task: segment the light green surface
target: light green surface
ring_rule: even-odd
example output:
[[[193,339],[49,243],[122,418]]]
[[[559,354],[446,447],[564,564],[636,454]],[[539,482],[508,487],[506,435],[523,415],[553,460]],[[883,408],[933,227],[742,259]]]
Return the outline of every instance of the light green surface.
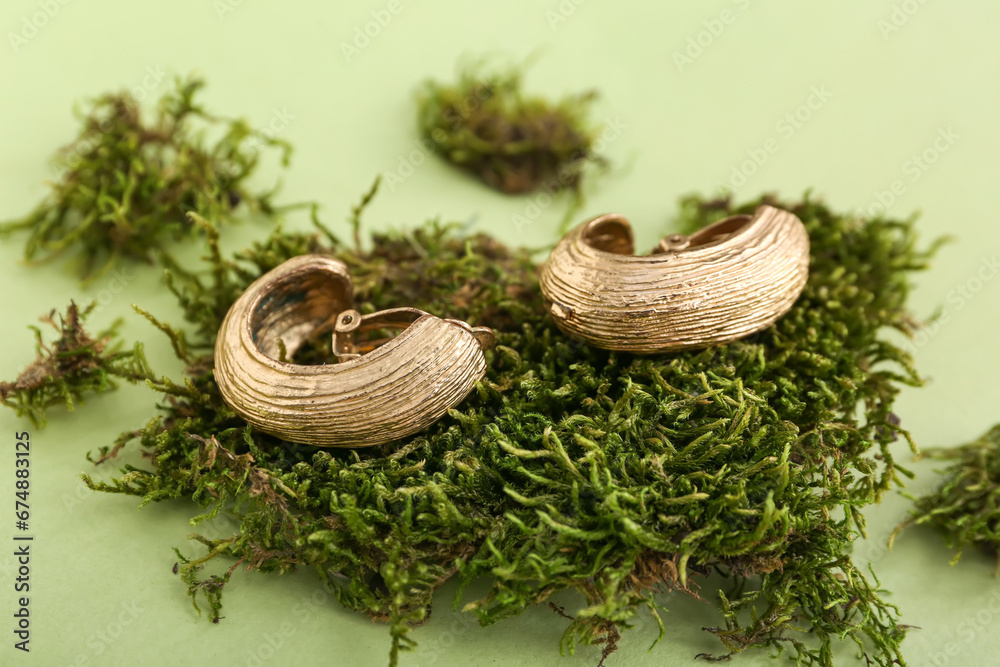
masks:
[[[922,317],[942,306],[947,320],[914,350],[929,387],[904,392],[897,413],[924,447],[970,440],[1000,418],[1000,359],[996,351],[1000,278],[977,283],[977,273],[1000,255],[1000,234],[990,202],[995,198],[1000,127],[997,123],[1000,4],[984,2],[804,3],[797,0],[681,3],[398,0],[397,11],[366,47],[347,59],[342,46],[391,3],[251,2],[202,1],[146,2],[4,0],[0,13],[4,42],[0,49],[0,219],[23,214],[44,194],[48,155],[76,131],[69,109],[79,98],[122,86],[141,86],[149,70],[205,75],[209,108],[266,126],[276,110],[295,116],[280,133],[298,148],[285,180],[284,201],[318,199],[328,220],[339,222],[377,173],[395,171],[415,147],[413,90],[424,77],[451,77],[457,56],[491,51],[519,58],[541,51],[526,81],[532,90],[554,94],[594,87],[603,93],[594,118],[623,128],[604,150],[618,167],[591,192],[583,216],[617,210],[634,220],[641,248],[651,246],[672,216],[678,194],[716,189],[749,155],[771,148],[766,160],[736,193],[742,199],[772,189],[792,198],[811,186],[838,210],[867,207],[899,180],[893,216],[923,210],[920,226],[926,240],[947,232],[958,237],[920,280],[912,305]],[[32,652],[25,656],[11,647],[11,549],[3,547],[0,664],[79,665],[382,665],[389,646],[387,629],[344,610],[322,595],[309,571],[293,576],[238,575],[227,591],[225,618],[219,626],[194,616],[181,583],[170,574],[173,545],[195,553],[185,539],[190,508],[178,502],[135,511],[136,499],[88,493],[76,476],[91,467],[82,456],[147,418],[153,395],[141,387],[96,398],[72,416],[58,411],[47,431],[32,430]],[[910,530],[889,554],[882,548],[888,531],[906,512],[906,500],[894,495],[868,513],[872,539],[859,545],[914,630],[905,645],[910,665],[984,665],[1000,663],[1000,586],[985,555],[970,552],[956,569],[936,533]],[[510,243],[552,243],[562,204],[547,207],[535,223],[518,231],[510,216],[524,213],[531,199],[501,197],[431,158],[400,184],[381,193],[367,216],[372,227],[411,225],[431,216],[468,221]],[[403,665],[595,665],[600,653],[590,648],[560,660],[557,645],[564,623],[545,608],[483,630],[451,612],[447,586],[431,621],[412,635],[422,646]],[[0,377],[12,378],[29,359],[31,340],[24,323],[74,297],[99,297],[105,280],[86,290],[57,266],[31,270],[18,264],[22,237],[1,245]],[[692,655],[720,647],[700,626],[718,622],[707,604],[671,596],[665,641],[646,653],[656,633],[651,621],[628,633],[608,665],[693,664]],[[127,314],[132,301],[168,319],[179,318],[154,269],[141,267],[97,317],[101,324]],[[27,425],[0,413],[0,492],[13,506],[13,433]],[[158,372],[177,374],[166,340],[133,315],[125,335],[145,340]],[[950,129],[956,137],[924,172],[906,163]],[[44,4],[59,11],[15,50],[8,33],[20,34]],[[249,225],[226,232],[226,245],[238,248],[265,231]],[[933,465],[920,463],[912,491],[934,485]],[[699,39],[708,46],[680,68],[674,56]],[[784,119],[810,101],[815,108],[797,128]],[[0,538],[10,545],[14,518],[9,511],[0,522]],[[734,660],[737,665],[771,664],[759,651]],[[853,649],[845,645],[837,663],[853,664]],[[979,289],[962,298],[961,286]]]

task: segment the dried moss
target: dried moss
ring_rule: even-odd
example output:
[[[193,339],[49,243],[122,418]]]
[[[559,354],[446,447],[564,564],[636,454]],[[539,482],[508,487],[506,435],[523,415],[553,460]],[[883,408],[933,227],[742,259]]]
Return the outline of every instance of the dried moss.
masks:
[[[565,188],[577,190],[587,164],[603,162],[593,151],[594,133],[587,120],[590,104],[595,95],[592,91],[571,96],[555,103],[540,97],[527,96],[522,91],[522,71],[514,68],[491,71],[482,64],[473,64],[461,70],[457,84],[450,85],[429,81],[421,89],[418,100],[418,126],[425,144],[449,162],[474,175],[491,187],[508,194],[526,193],[543,186],[553,191]]]
[[[147,121],[135,99],[128,93],[110,93],[96,98],[79,117],[82,126],[76,140],[59,150],[54,159],[59,175],[47,197],[23,218],[0,225],[0,236],[27,230],[25,260],[47,261],[66,252],[75,253],[81,278],[90,279],[113,266],[120,259],[150,261],[152,252],[168,240],[189,237],[193,231],[184,214],[198,210],[218,223],[231,218],[236,209],[273,213],[272,192],[253,192],[247,184],[264,150],[276,149],[286,165],[292,149],[284,140],[254,132],[246,122],[209,114],[194,98],[205,83],[197,78],[175,80],[175,88],[159,99],[154,116]],[[205,140],[206,132],[221,135],[213,144]]]
[[[952,565],[959,561],[965,548],[969,546],[981,548],[997,558],[995,573],[1000,573],[1000,423],[975,441],[953,448],[939,448],[926,450],[922,455],[952,463],[942,471],[943,480],[934,492],[915,499],[911,515],[896,528],[890,538],[890,546],[901,531],[911,525],[933,525],[943,530],[949,547],[957,549]]]
[[[749,339],[701,351],[642,357],[591,349],[566,340],[546,317],[532,256],[483,235],[465,237],[435,222],[407,232],[375,235],[371,252],[348,247],[331,234],[277,234],[230,259],[220,257],[211,225],[206,272],[171,270],[171,285],[188,315],[187,340],[166,326],[189,370],[183,382],[161,381],[154,386],[171,395],[162,412],[100,453],[103,461],[123,446],[140,448],[151,457],[148,469],[126,466],[111,484],[86,479],[93,489],[141,496],[142,503],[189,498],[204,507],[195,524],[224,511],[237,516],[241,527],[228,538],[208,540],[206,556],[179,565],[196,605],[200,599],[217,622],[225,583],[237,568],[280,573],[312,566],[344,606],[391,623],[391,663],[414,644],[409,631],[428,617],[432,593],[449,578],[461,584],[454,604],[489,624],[519,613],[565,588],[580,592],[580,608],[568,610],[562,650],[598,643],[608,654],[639,612],[657,614],[657,592],[676,590],[718,597],[719,627],[706,628],[721,640],[721,658],[753,647],[792,652],[803,664],[832,665],[835,639],[849,638],[870,664],[904,663],[900,646],[906,630],[875,579],[853,564],[850,546],[864,530],[863,511],[908,473],[895,462],[889,445],[900,436],[910,439],[891,411],[900,385],[920,385],[909,354],[880,335],[886,326],[908,333],[908,273],[923,268],[931,252],[916,248],[912,222],[875,218],[862,225],[810,199],[782,204],[803,219],[812,240],[812,272],[800,301],[775,326]],[[333,252],[351,267],[361,311],[407,305],[493,327],[499,335],[487,376],[472,396],[427,431],[391,445],[364,450],[326,450],[284,442],[249,427],[222,402],[212,376],[211,341],[228,304],[260,273],[303,252]],[[685,199],[675,231],[689,232],[729,214],[753,211],[757,203]],[[486,595],[468,600],[466,585],[479,577],[491,582]],[[220,557],[231,565],[222,575],[204,576],[203,566]],[[721,573],[726,583],[718,592],[703,588],[707,573]]]
[[[38,427],[45,426],[47,409],[53,405],[64,404],[70,411],[89,393],[103,393],[116,387],[115,378],[131,381],[140,381],[152,378],[152,373],[145,360],[140,342],[125,352],[116,340],[120,321],[113,323],[111,327],[92,337],[84,330],[83,322],[97,304],[92,302],[82,313],[72,301],[63,315],[59,314],[57,323],[55,310],[39,319],[59,333],[54,341],[47,343],[41,328],[34,326],[28,327],[34,332],[36,343],[36,358],[13,382],[0,382],[0,402],[16,410],[18,416],[26,416]]]

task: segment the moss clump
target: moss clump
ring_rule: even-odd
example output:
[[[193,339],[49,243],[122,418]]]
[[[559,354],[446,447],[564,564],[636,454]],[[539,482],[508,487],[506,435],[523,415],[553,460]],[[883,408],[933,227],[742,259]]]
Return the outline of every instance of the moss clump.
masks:
[[[97,304],[93,302],[81,312],[75,303],[71,302],[64,315],[60,314],[57,323],[55,310],[40,319],[58,332],[58,338],[47,344],[42,329],[35,326],[28,327],[34,332],[36,343],[36,359],[12,382],[0,382],[0,402],[16,410],[19,416],[26,416],[38,427],[45,426],[47,408],[62,403],[70,410],[89,393],[103,393],[116,387],[115,378],[139,382],[153,377],[144,357],[141,343],[136,343],[131,350],[123,351],[116,341],[120,321],[113,323],[111,327],[92,337],[84,330],[83,322]]]
[[[934,492],[915,499],[915,505],[910,516],[896,528],[890,538],[890,546],[900,531],[911,525],[930,524],[944,530],[949,547],[957,549],[951,564],[958,563],[966,546],[983,548],[997,558],[995,573],[1000,573],[1000,423],[975,441],[953,448],[941,448],[926,450],[922,455],[952,463],[943,472],[944,480]]]
[[[198,79],[176,80],[175,87],[158,101],[155,116],[147,121],[131,94],[116,93],[99,96],[80,117],[82,127],[77,138],[58,152],[54,161],[60,173],[48,196],[23,218],[0,225],[0,236],[25,229],[30,233],[25,248],[25,260],[46,260],[73,249],[78,255],[80,276],[91,279],[121,259],[150,261],[152,252],[168,239],[177,239],[190,235],[193,229],[184,216],[188,211],[199,211],[219,222],[228,219],[241,203],[248,209],[272,213],[272,192],[255,193],[248,188],[247,180],[256,169],[262,149],[279,149],[283,165],[287,163],[292,149],[285,141],[256,134],[245,121],[227,119],[208,113],[194,98],[204,82]],[[208,130],[222,134],[214,144],[207,143],[203,134]]]
[[[102,461],[123,445],[142,449],[152,463],[143,469],[127,465],[112,483],[86,482],[95,489],[141,496],[142,503],[189,498],[205,508],[193,524],[227,511],[239,519],[240,528],[227,538],[204,540],[206,555],[179,566],[195,603],[207,602],[213,620],[219,620],[223,587],[237,567],[275,573],[312,566],[343,605],[391,624],[391,663],[414,644],[409,631],[428,617],[433,591],[452,577],[461,582],[455,604],[488,625],[520,612],[565,588],[580,592],[579,608],[571,609],[560,647],[599,643],[607,656],[638,613],[658,614],[657,592],[676,590],[696,594],[710,572],[723,575],[725,583],[717,592],[719,625],[708,629],[722,641],[720,659],[753,647],[792,652],[802,664],[832,665],[834,639],[850,638],[869,664],[903,664],[900,645],[906,631],[875,580],[853,564],[850,547],[864,529],[862,511],[907,474],[891,456],[890,443],[908,435],[891,412],[900,385],[920,385],[909,354],[880,336],[886,326],[910,333],[906,304],[910,272],[923,268],[931,252],[917,249],[911,222],[876,218],[862,225],[809,198],[798,203],[767,202],[791,209],[804,221],[812,241],[812,270],[807,286],[794,308],[775,325],[747,340],[699,351],[644,357],[592,349],[566,340],[546,316],[531,255],[483,235],[463,237],[436,222],[402,233],[375,236],[369,252],[346,246],[330,233],[274,235],[230,260],[219,255],[212,227],[206,272],[172,270],[170,282],[189,319],[188,339],[166,326],[189,370],[183,383],[158,383],[171,398],[148,424],[101,451]],[[306,252],[332,252],[351,266],[360,311],[406,306],[493,327],[499,335],[486,378],[469,398],[427,431],[390,445],[363,450],[326,450],[280,441],[247,425],[222,402],[212,375],[211,342],[226,308],[253,279],[289,257]],[[731,214],[752,212],[757,204],[685,199],[675,231],[688,232]],[[465,585],[481,576],[492,583],[485,596],[469,600]],[[231,564],[223,574],[205,575],[203,567],[217,557]]]
[[[587,116],[594,92],[572,95],[555,104],[539,97],[528,97],[522,91],[522,73],[514,68],[489,73],[483,66],[473,66],[460,71],[457,85],[448,85],[430,81],[423,86],[418,96],[418,123],[421,136],[427,145],[451,163],[474,175],[490,186],[506,194],[526,193],[543,186],[552,191],[568,188],[577,190],[588,162],[602,162],[593,152],[594,130],[588,126]]]

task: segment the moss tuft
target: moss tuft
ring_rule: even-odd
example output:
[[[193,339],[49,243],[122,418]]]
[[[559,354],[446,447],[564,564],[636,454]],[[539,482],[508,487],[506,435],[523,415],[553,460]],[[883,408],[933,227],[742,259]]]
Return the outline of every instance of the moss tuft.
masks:
[[[0,382],[0,403],[16,410],[18,416],[27,416],[35,426],[42,427],[47,423],[47,409],[54,405],[63,404],[71,411],[89,393],[103,393],[116,387],[115,378],[131,381],[142,381],[153,377],[144,356],[141,342],[125,352],[116,341],[120,321],[113,323],[111,327],[91,337],[84,328],[84,321],[97,304],[93,302],[81,312],[75,303],[71,302],[64,315],[60,314],[57,323],[55,310],[40,319],[58,332],[58,338],[46,344],[42,329],[35,326],[28,327],[34,332],[36,341],[36,358],[13,382]]]
[[[980,547],[997,558],[995,574],[1000,573],[1000,423],[975,441],[953,448],[939,448],[926,450],[922,454],[931,458],[951,462],[943,472],[943,481],[934,492],[915,499],[915,505],[910,516],[896,528],[890,538],[890,546],[900,532],[908,526],[924,524],[934,525],[943,530],[949,546],[957,550],[951,564],[957,564],[967,546]]]
[[[47,261],[65,252],[75,253],[81,278],[92,279],[113,266],[119,259],[151,261],[153,251],[169,240],[191,236],[194,229],[184,217],[190,211],[200,211],[217,222],[228,220],[241,204],[246,210],[273,213],[272,192],[254,193],[246,182],[255,170],[263,150],[278,149],[286,166],[292,150],[289,143],[255,133],[245,121],[226,119],[207,112],[194,98],[205,83],[197,78],[177,79],[174,88],[159,100],[154,118],[147,119],[130,93],[109,93],[95,99],[84,113],[77,114],[82,124],[78,137],[58,152],[54,160],[59,174],[48,196],[23,218],[0,225],[0,236],[24,230],[29,233],[25,248],[25,260]],[[210,130],[221,135],[214,144],[207,143],[204,134]]]
[[[526,96],[522,91],[522,72],[514,68],[490,72],[481,65],[464,68],[453,86],[428,80],[418,97],[418,123],[423,141],[449,162],[469,172],[491,187],[507,194],[527,193],[546,184],[551,191],[566,188],[578,190],[586,165],[591,162],[604,162],[593,153],[594,131],[588,126],[587,116],[594,93],[588,92],[568,97],[556,103],[537,97]]]

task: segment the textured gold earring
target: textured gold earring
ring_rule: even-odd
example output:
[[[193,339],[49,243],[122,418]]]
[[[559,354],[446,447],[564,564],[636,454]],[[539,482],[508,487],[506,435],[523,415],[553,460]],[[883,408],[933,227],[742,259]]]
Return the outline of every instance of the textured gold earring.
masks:
[[[316,255],[294,257],[257,279],[233,304],[220,328],[215,349],[215,377],[224,399],[239,415],[261,430],[289,441],[327,447],[361,447],[381,444],[418,432],[436,421],[466,397],[486,371],[484,351],[494,344],[493,330],[435,316],[413,308],[399,308],[362,315],[353,309],[353,287],[347,267],[337,259]],[[336,364],[304,365],[288,361],[307,341],[332,332]],[[360,334],[399,330],[398,335],[359,341]]]
[[[540,272],[540,286],[555,323],[566,335],[599,348],[645,354],[708,346],[733,341],[768,327],[789,310],[802,291],[808,277],[809,239],[803,223],[789,211],[760,205],[753,216],[735,216],[715,223],[688,237],[679,234],[664,238],[650,256],[635,256],[632,230],[625,217],[615,214],[601,215],[571,230],[553,250]]]

